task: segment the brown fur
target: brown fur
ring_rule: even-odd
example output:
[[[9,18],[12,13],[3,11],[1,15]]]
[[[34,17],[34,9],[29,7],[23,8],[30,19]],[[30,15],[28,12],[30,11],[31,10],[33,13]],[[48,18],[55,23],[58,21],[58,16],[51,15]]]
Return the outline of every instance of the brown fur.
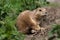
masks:
[[[17,18],[17,23],[16,23],[19,31],[23,33],[27,33],[30,27],[31,29],[32,27],[32,33],[34,33],[34,30],[37,31],[41,29],[41,27],[39,25],[39,21],[40,17],[44,16],[45,14],[46,16],[46,9],[44,8],[38,8],[32,11],[27,10],[19,14],[19,16]]]

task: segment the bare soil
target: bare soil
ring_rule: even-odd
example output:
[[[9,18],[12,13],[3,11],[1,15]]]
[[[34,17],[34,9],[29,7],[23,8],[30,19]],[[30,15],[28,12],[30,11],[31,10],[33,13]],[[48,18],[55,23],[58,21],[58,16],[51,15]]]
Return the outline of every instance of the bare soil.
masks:
[[[28,34],[24,40],[48,40],[49,38],[48,33],[52,28],[52,26],[50,25],[55,24],[60,24],[60,8],[58,7],[46,7],[48,15],[47,16],[42,18],[40,21],[41,21],[40,24],[41,26],[45,28],[44,30],[40,30],[37,34],[33,36],[31,35],[32,36],[29,35]]]

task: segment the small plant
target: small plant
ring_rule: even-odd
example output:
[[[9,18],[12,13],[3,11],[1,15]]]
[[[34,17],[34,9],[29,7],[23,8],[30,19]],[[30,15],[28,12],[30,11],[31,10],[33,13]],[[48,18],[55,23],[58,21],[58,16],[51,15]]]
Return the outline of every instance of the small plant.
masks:
[[[56,24],[52,26],[52,29],[49,33],[49,40],[56,39],[56,40],[60,40],[60,25]]]

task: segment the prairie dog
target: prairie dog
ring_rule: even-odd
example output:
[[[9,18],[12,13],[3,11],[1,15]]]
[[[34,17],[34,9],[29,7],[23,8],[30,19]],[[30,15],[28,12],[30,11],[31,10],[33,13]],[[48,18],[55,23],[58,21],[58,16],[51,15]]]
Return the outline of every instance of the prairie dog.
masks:
[[[47,11],[46,10],[45,8],[38,8],[32,11],[28,10],[21,12],[17,18],[16,23],[18,30],[23,33],[29,33],[29,30],[32,34],[33,33],[40,30],[41,28],[39,25],[39,19],[43,16],[45,16]]]

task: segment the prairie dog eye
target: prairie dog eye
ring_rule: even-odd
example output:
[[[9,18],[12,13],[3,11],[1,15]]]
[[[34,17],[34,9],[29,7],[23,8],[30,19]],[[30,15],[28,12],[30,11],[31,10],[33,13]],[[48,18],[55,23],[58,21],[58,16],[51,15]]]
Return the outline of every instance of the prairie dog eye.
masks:
[[[43,11],[41,9],[38,11]]]

